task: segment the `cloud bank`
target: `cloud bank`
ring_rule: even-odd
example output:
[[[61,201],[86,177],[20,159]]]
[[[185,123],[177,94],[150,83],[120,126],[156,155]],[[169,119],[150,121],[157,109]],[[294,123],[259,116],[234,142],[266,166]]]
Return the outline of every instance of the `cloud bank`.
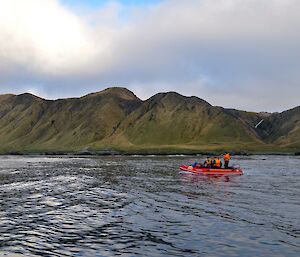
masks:
[[[215,105],[258,111],[279,111],[299,105],[300,85],[300,2],[296,0],[194,0],[187,1],[173,0],[162,1],[153,5],[141,6],[125,5],[114,0],[96,9],[65,6],[57,0],[0,0],[0,93],[12,93],[31,92],[50,99],[81,95],[111,86],[125,86],[144,99],[160,91],[175,91],[187,95],[196,95]]]

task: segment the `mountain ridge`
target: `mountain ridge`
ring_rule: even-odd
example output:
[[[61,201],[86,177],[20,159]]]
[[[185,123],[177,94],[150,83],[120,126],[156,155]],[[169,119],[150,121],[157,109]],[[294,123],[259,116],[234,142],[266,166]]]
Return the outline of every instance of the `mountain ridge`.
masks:
[[[298,152],[300,148],[300,106],[280,113],[261,113],[243,111],[215,106],[196,96],[184,96],[175,92],[158,93],[144,101],[140,99],[131,91],[125,88],[113,87],[97,92],[91,93],[81,97],[52,100],[47,100],[28,93],[17,95],[10,94],[0,95],[0,152],[45,152],[56,151],[77,152],[87,148],[96,151],[107,149],[113,149],[126,152],[138,151],[147,152],[164,152],[212,151],[221,151],[225,150],[259,152]],[[264,120],[258,128],[254,127],[260,120]]]

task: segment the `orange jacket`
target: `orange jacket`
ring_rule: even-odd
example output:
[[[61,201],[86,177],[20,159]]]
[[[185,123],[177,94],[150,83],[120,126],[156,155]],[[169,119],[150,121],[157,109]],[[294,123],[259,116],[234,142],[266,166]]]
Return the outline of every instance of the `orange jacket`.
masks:
[[[229,155],[231,154],[227,153],[225,155],[224,153],[223,159],[224,157],[224,161],[229,161],[231,156]]]
[[[221,167],[221,161],[218,159],[216,159],[215,162],[215,166],[217,167]]]

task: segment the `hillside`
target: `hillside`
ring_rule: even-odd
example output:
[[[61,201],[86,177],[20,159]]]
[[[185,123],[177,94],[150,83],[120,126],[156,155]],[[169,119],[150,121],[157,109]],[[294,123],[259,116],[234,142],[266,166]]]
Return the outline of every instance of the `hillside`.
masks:
[[[146,151],[150,152],[167,151],[173,152],[192,151],[232,150],[237,151],[276,151],[280,152],[285,151],[295,152],[300,150],[300,107],[280,113],[271,114],[248,112],[212,106],[205,101],[197,97],[185,97],[175,92],[161,93],[157,94],[145,101],[140,100],[130,91],[125,88],[109,88],[100,92],[94,93],[78,98],[51,100],[46,100],[30,94],[14,95],[0,95],[0,152],[23,152],[76,151],[112,149],[127,151]],[[265,119],[257,129],[255,125],[262,119]]]
[[[262,136],[263,139],[268,143],[274,143],[283,147],[295,148],[300,149],[300,107],[297,107],[290,110],[279,113],[275,113],[267,117],[258,129],[258,131]]]
[[[109,136],[117,127],[122,120],[134,109],[142,103],[132,92],[125,89],[108,89],[101,92],[85,96],[81,98],[67,99],[52,101],[41,99],[29,94],[14,96],[1,100],[0,97],[0,129],[1,151],[69,151],[82,149],[92,143]]]
[[[263,143],[249,127],[238,119],[228,114],[221,108],[212,106],[203,100],[196,97],[184,97],[174,92],[157,94],[146,101],[126,118],[118,129],[115,134],[117,140],[121,136],[133,144],[140,147],[147,146],[151,147],[160,146],[170,146],[179,145],[193,149],[199,148],[212,149],[229,146],[238,147],[241,145],[262,145]]]

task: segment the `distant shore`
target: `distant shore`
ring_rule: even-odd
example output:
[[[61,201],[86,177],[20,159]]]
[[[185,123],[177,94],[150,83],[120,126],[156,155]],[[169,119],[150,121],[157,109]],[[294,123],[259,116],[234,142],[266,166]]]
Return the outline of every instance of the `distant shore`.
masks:
[[[102,151],[80,152],[76,152],[54,151],[47,152],[6,152],[0,153],[1,156],[9,155],[14,156],[33,156],[31,155],[38,156],[204,156],[202,155],[209,156],[217,156],[223,154],[223,152],[206,151],[196,152],[162,152],[152,151],[154,152],[148,151],[132,151],[128,152],[122,151]],[[296,156],[300,156],[300,152],[255,152],[241,151],[233,152],[235,151],[230,151],[232,155],[246,156],[257,155],[275,155]]]
[[[156,94],[146,100],[141,100],[132,92],[125,88],[113,87],[78,98],[71,98],[56,100],[46,100],[34,95],[26,93],[19,95],[0,95],[0,153],[16,155],[32,154],[53,155],[93,155],[97,156],[112,155],[218,155],[228,151],[239,155],[262,154],[291,154],[300,153],[300,106],[280,113],[269,114],[243,111],[214,106],[199,97],[185,96],[175,92],[164,92]]]

